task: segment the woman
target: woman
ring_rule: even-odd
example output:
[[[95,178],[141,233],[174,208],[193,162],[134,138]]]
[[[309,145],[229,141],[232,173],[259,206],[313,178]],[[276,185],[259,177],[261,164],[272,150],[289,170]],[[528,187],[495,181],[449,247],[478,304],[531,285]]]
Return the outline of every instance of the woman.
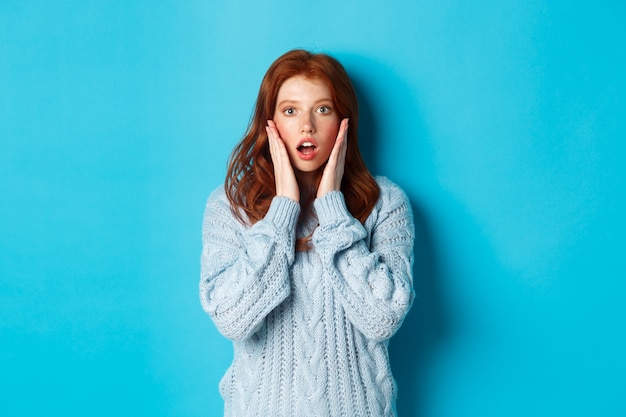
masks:
[[[261,84],[254,115],[246,135],[233,151],[224,187],[217,188],[208,199],[204,219],[200,290],[201,302],[222,334],[233,341],[235,359],[220,383],[226,416],[394,416],[396,391],[387,353],[388,341],[401,324],[412,302],[413,222],[410,205],[403,191],[386,178],[373,178],[362,161],[357,142],[358,109],[355,93],[347,73],[338,61],[329,56],[295,49],[278,58],[270,67]]]

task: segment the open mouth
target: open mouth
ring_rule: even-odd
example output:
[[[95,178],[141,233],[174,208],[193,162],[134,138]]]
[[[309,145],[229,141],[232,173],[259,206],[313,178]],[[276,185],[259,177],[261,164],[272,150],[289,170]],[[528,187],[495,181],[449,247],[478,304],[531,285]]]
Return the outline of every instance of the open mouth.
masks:
[[[313,143],[306,141],[308,142],[303,142],[297,149],[301,154],[306,155],[310,155],[314,153],[316,148],[316,147]]]

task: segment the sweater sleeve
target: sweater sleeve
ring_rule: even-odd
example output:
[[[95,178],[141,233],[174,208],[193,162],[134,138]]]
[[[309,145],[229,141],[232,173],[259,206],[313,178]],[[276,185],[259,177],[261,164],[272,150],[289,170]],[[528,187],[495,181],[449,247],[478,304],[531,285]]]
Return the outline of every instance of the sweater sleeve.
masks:
[[[290,294],[289,268],[294,260],[294,245],[295,227],[300,208],[296,202],[284,197],[274,197],[265,218],[250,227],[245,227],[233,216],[228,202],[222,190],[213,193],[206,205],[203,224],[201,266],[200,297],[203,308],[212,318],[219,331],[226,337],[233,340],[244,340],[256,332],[267,315]]]
[[[391,337],[400,326],[413,301],[412,275],[414,228],[411,206],[404,192],[394,185],[381,189],[381,195],[376,210],[379,210],[369,238],[366,228],[349,213],[342,193],[338,191],[328,193],[315,201],[314,205],[319,219],[319,226],[313,234],[313,243],[321,257],[326,278],[330,280],[332,286],[343,306],[347,316],[354,326],[370,339],[383,340]]]

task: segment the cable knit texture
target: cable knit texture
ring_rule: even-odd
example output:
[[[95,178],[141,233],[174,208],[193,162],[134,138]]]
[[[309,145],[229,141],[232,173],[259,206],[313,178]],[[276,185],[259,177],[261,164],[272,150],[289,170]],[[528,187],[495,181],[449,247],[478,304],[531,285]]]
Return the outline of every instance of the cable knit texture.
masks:
[[[389,339],[400,326],[413,300],[412,275],[414,230],[411,208],[405,193],[388,179],[379,176],[380,198],[364,225],[352,217],[345,204],[343,194],[336,190],[314,201],[315,216],[298,225],[299,203],[284,197],[275,197],[265,218],[249,227],[234,219],[222,186],[214,191],[208,199],[204,218],[200,290],[201,303],[223,335],[233,341],[235,359],[219,384],[225,407],[225,416],[240,417],[355,416],[382,417],[395,416],[396,390],[389,363],[387,348]],[[297,253],[294,249],[296,236],[307,234],[313,229],[312,250]]]

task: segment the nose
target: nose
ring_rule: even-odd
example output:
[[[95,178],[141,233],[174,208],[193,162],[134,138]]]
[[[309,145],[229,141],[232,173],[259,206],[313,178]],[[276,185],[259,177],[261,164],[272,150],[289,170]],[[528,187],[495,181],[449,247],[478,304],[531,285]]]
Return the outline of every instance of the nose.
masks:
[[[302,133],[314,133],[315,131],[315,124],[312,116],[307,112],[305,112],[302,117],[301,130]]]

